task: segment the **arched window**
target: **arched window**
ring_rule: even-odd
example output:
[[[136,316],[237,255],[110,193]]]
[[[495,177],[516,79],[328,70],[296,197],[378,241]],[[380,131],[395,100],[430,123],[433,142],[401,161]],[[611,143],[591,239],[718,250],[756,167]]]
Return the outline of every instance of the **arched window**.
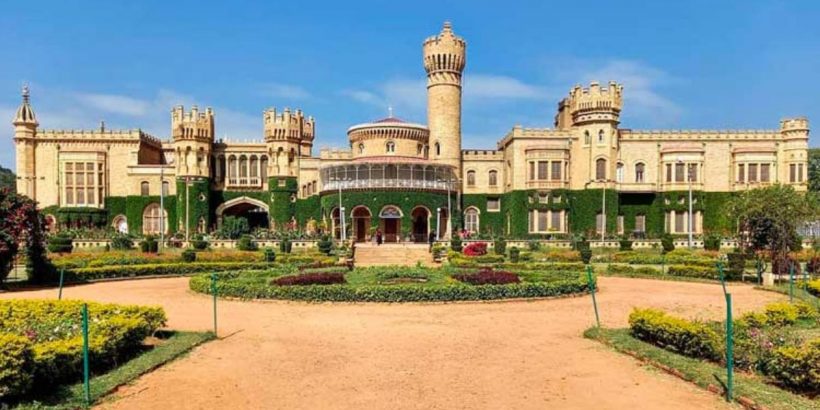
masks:
[[[616,178],[617,182],[623,182],[624,178],[624,164],[620,162],[619,161],[616,165]]]
[[[268,161],[268,157],[263,155],[260,160],[260,175],[263,181],[263,182],[267,182],[267,173]]]
[[[440,143],[436,142],[435,145],[435,152],[437,156],[440,156],[441,154],[441,148]]]
[[[470,186],[475,186],[476,182],[475,178],[476,172],[471,170],[467,172],[467,185]]]
[[[464,211],[464,222],[465,230],[470,233],[474,234],[479,232],[479,213],[477,209],[473,207],[471,207]]]
[[[395,151],[395,143],[392,141],[388,141],[386,144],[386,152],[389,153],[394,153]]]
[[[598,143],[603,143],[604,141],[604,130],[599,130],[598,137]]]
[[[358,146],[358,150],[360,154],[364,153],[364,151],[365,147],[363,143],[360,143]]]
[[[145,181],[142,181],[140,187],[140,192],[142,196],[148,196],[149,194],[149,182]]]
[[[596,160],[596,180],[606,180],[606,175],[607,175],[606,171],[607,163],[606,159],[602,158],[600,158]]]
[[[489,186],[497,186],[497,171],[495,170],[490,170],[488,176],[488,181]]]
[[[644,176],[645,164],[643,163],[637,163],[635,166],[635,182],[640,183],[644,182]]]
[[[591,143],[591,139],[589,131],[587,129],[584,134],[584,142],[587,146],[588,145]]]
[[[112,225],[115,230],[120,233],[128,234],[128,227],[127,220],[126,216],[121,214],[116,216],[113,220]]]
[[[166,233],[168,232],[168,227],[167,212],[161,209],[158,203],[152,203],[146,207],[143,213],[143,234],[159,234],[161,225]]]

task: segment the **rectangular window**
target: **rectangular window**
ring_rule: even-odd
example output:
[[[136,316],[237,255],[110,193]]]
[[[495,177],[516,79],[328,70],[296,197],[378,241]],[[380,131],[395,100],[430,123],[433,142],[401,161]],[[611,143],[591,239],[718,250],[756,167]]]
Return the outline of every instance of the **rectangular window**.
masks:
[[[84,193],[85,193],[84,189],[80,188],[81,189],[77,189],[76,194],[77,204],[80,205],[84,205],[85,203],[85,197]]]
[[[549,163],[545,161],[539,161],[538,164],[538,180],[547,180],[548,178],[548,165]]]
[[[500,198],[488,198],[487,201],[487,210],[491,212],[495,211],[496,212],[500,210]]]
[[[544,232],[548,231],[548,212],[546,211],[536,211],[538,215],[538,231],[540,232]]]
[[[635,231],[638,232],[645,232],[645,215],[636,215],[635,220]]]
[[[745,182],[745,165],[743,164],[739,164],[738,166],[738,170],[737,181],[743,183],[741,182]]]
[[[688,166],[689,180],[693,182],[697,182],[698,180],[697,164],[688,164]]]
[[[684,164],[682,163],[676,163],[675,166],[675,181],[678,182],[683,182],[684,180],[684,171],[685,173]]]
[[[794,164],[790,164],[789,167],[790,176],[789,179],[792,183],[796,182],[796,165]]]
[[[763,182],[770,182],[770,164],[761,164],[760,167],[760,181]]]
[[[674,214],[675,218],[675,232],[678,233],[685,232],[685,226],[684,222],[685,216],[686,214],[682,212],[678,212]]]
[[[624,216],[622,215],[618,215],[617,218],[616,223],[617,221],[617,230],[618,234],[623,234],[624,232]]]
[[[602,213],[598,213],[597,215],[596,213],[596,231],[598,234],[602,233],[603,225],[603,215]]]
[[[75,173],[75,185],[78,186],[84,186],[84,182],[85,180],[84,173],[81,171],[79,171]]]
[[[73,194],[74,190],[73,188],[66,188],[65,196],[66,204],[70,205],[74,204],[74,198]]]
[[[748,164],[748,182],[753,183],[751,182],[756,182],[758,181],[757,176],[757,164]]]
[[[529,179],[531,180],[535,180],[535,163],[533,162],[529,162]]]
[[[666,165],[666,182],[672,182],[672,165],[668,163]]]
[[[803,174],[803,164],[798,164],[798,182],[802,182],[804,181]]]
[[[551,211],[551,222],[550,226],[551,230],[556,231],[561,231],[561,227],[562,211]]]
[[[528,218],[529,232],[535,232],[535,225],[534,220],[535,220],[534,216],[537,211],[534,210],[528,213]]]
[[[91,205],[95,204],[95,189],[93,188],[87,188],[87,202],[90,206]]]
[[[561,172],[561,162],[557,161],[553,161],[552,163],[551,161],[551,179],[554,181],[559,181],[562,179]]]

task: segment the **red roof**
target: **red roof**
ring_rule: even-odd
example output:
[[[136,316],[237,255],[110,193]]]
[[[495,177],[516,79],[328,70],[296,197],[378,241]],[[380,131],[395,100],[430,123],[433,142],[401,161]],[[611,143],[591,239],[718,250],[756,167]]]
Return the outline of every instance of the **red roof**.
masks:
[[[374,121],[372,122],[374,123],[405,123],[405,121],[396,117],[387,117],[382,119]]]

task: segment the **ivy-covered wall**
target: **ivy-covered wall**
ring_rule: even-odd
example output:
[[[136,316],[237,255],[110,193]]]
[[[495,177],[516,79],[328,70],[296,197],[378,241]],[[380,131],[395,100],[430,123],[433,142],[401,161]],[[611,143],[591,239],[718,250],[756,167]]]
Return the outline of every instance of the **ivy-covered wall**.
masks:
[[[299,199],[295,202],[295,214],[297,222],[300,227],[304,227],[310,219],[320,222],[322,218],[321,203],[320,195],[314,195],[307,198]]]
[[[160,196],[125,196],[123,197],[106,197],[105,202],[106,209],[108,210],[108,225],[111,226],[114,218],[118,215],[125,215],[127,219],[130,234],[142,235],[142,218],[145,208],[152,203],[160,203]],[[164,207],[168,216],[168,223],[169,231],[173,233],[177,231],[176,227],[178,226],[176,196],[168,196],[164,198]]]
[[[342,192],[342,205],[345,209],[348,231],[352,235],[352,225],[349,218],[354,207],[361,206],[366,206],[371,214],[371,229],[375,230],[380,225],[379,213],[385,206],[392,205],[398,207],[404,216],[401,220],[401,236],[406,235],[412,231],[412,224],[411,211],[418,206],[424,206],[430,210],[430,220],[429,229],[434,232],[437,228],[436,208],[447,208],[447,193],[442,193],[415,191],[371,191],[367,192]],[[336,193],[323,195],[320,200],[321,204],[320,216],[325,214],[329,220],[332,210],[339,206],[339,197]],[[451,193],[451,201],[454,207],[457,200],[456,193]],[[458,226],[454,219],[453,226],[454,231]]]
[[[270,177],[268,183],[270,194],[270,216],[273,228],[289,223],[295,215],[296,208],[295,201],[298,188],[298,183],[295,177]]]
[[[211,227],[211,217],[209,197],[211,193],[209,179],[200,177],[189,177],[187,184],[184,176],[177,179],[177,214],[179,218],[176,227],[178,232],[185,232],[186,228],[185,216],[188,215],[187,224],[188,230],[190,234],[197,232],[197,228],[200,218],[204,218],[206,227]]]

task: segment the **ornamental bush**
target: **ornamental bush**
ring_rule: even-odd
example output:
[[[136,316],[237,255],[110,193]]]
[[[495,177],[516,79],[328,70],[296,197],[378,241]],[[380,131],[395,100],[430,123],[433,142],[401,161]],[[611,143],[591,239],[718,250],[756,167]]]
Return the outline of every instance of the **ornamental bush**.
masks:
[[[257,244],[252,241],[252,237],[246,234],[241,236],[237,242],[236,246],[238,250],[245,251],[255,251],[258,249]]]
[[[320,252],[326,255],[329,255],[332,249],[333,245],[333,243],[328,235],[325,235],[317,242],[317,246]]]
[[[514,273],[506,271],[498,271],[491,268],[485,268],[473,273],[463,273],[451,275],[457,280],[474,285],[500,285],[520,282],[518,275]]]
[[[264,261],[267,262],[275,262],[276,258],[276,254],[274,250],[271,248],[265,248],[264,251]]]
[[[345,277],[343,272],[309,272],[307,273],[301,273],[293,275],[287,275],[276,278],[271,281],[271,285],[284,286],[296,286],[319,285],[327,285],[342,284],[346,283]]]
[[[816,274],[820,273],[820,256],[812,256],[808,261],[806,264],[806,271],[811,274]]]
[[[185,262],[195,262],[196,260],[197,255],[195,251],[191,249],[187,249],[182,252],[181,257],[182,261]]]
[[[471,256],[481,256],[487,254],[487,244],[484,242],[473,242],[464,247],[463,251],[464,255]]]
[[[159,248],[159,244],[157,240],[152,236],[146,236],[140,244],[140,248],[143,253],[151,253],[156,254]]]
[[[778,257],[776,255],[772,261],[772,272],[777,275],[783,275],[788,276],[790,273],[790,269],[793,265],[793,273],[797,278],[801,273],[801,265],[794,257],[790,256],[786,256]]]
[[[287,253],[291,253],[292,249],[292,243],[289,239],[285,238],[280,241],[279,245],[280,249],[280,252],[284,254]]]
[[[30,390],[33,380],[33,357],[30,340],[25,337],[8,333],[0,333],[0,402],[5,402],[5,398],[21,396]]]
[[[632,250],[632,246],[633,242],[625,237],[619,240],[619,250],[622,251],[628,251]]]
[[[674,239],[671,235],[667,234],[664,234],[661,239],[661,243],[663,250],[664,253],[668,253],[673,251],[675,250]]]
[[[68,234],[62,232],[47,239],[47,250],[51,253],[70,253],[73,248],[72,244],[73,240]]]
[[[165,263],[134,265],[118,265],[72,269],[66,272],[66,281],[83,281],[115,278],[166,275],[184,275],[207,271],[215,272],[242,269],[264,269],[271,266],[265,262],[204,262],[200,261],[187,263]]]
[[[691,321],[671,316],[660,310],[654,309],[636,309],[629,315],[629,322],[631,334],[638,339],[687,356],[717,361],[722,357],[721,338],[716,331],[704,323]]]
[[[133,240],[131,236],[127,234],[121,233],[115,233],[111,238],[110,245],[111,249],[120,250],[130,250],[133,246]]]
[[[458,252],[462,252],[462,241],[459,235],[454,235],[450,241],[450,247],[452,251]]]
[[[808,292],[816,297],[820,298],[820,279],[816,280],[810,281],[806,284],[806,288]]]
[[[519,262],[520,256],[520,250],[518,247],[512,246],[509,252],[510,260],[510,262],[517,263]]]
[[[191,242],[191,246],[196,250],[204,250],[208,249],[209,245],[209,241],[205,240],[203,235],[199,234],[194,237],[194,238]]]
[[[494,245],[494,253],[498,255],[506,255],[506,240],[502,237],[500,237],[495,240]]]
[[[737,250],[727,254],[728,268],[725,272],[727,279],[742,279],[742,276],[745,270],[746,260],[746,254]]]
[[[659,270],[652,267],[634,267],[629,265],[613,264],[608,264],[606,273],[610,275],[631,277],[630,276],[640,277],[651,276],[661,276],[662,272]]]
[[[775,350],[773,360],[767,367],[767,373],[779,382],[788,387],[796,390],[816,395],[820,390],[820,338],[816,338],[798,346],[784,346]]]
[[[722,239],[720,235],[711,233],[704,236],[704,249],[712,251],[719,251],[720,249]]]

